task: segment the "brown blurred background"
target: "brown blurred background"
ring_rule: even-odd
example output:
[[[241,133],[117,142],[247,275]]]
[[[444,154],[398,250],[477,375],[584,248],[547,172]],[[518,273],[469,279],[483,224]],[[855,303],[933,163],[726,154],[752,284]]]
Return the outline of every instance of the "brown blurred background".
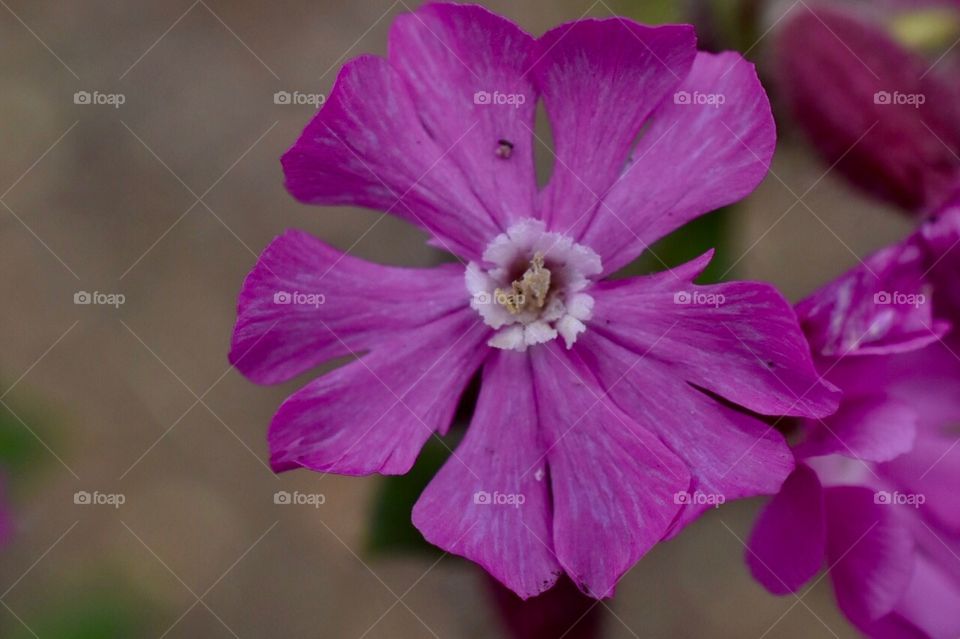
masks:
[[[412,227],[389,218],[378,223],[375,211],[303,207],[285,193],[278,159],[313,114],[312,106],[274,104],[274,92],[327,93],[343,60],[361,53],[384,53],[391,18],[418,3],[382,0],[246,1],[3,0],[0,5],[0,148],[0,237],[2,242],[0,364],[4,418],[32,443],[28,462],[8,472],[8,489],[17,521],[15,541],[0,554],[0,637],[59,637],[91,617],[129,623],[129,637],[493,638],[503,636],[479,571],[457,558],[367,553],[365,543],[377,478],[343,478],[300,471],[276,477],[266,467],[266,426],[279,402],[309,377],[274,388],[257,388],[229,368],[226,358],[239,286],[264,246],[287,227],[302,228],[359,257],[394,264],[429,265],[441,258]],[[856,636],[837,613],[826,581],[802,599],[772,597],[751,581],[742,563],[742,546],[759,500],[712,511],[678,538],[657,548],[625,577],[611,606],[608,637],[808,638]],[[789,134],[784,134],[769,179],[730,217],[735,229],[726,261],[737,262],[737,277],[771,280],[795,301],[869,252],[903,234],[909,223],[851,192]],[[484,1],[534,34],[580,16],[644,15],[648,3],[581,0]],[[324,494],[320,508],[274,504],[276,490]],[[122,307],[75,305],[77,291],[123,294]],[[74,504],[76,491],[124,495],[122,506]],[[123,105],[75,104],[77,91],[124,95]],[[749,55],[763,65],[766,42],[759,42]]]

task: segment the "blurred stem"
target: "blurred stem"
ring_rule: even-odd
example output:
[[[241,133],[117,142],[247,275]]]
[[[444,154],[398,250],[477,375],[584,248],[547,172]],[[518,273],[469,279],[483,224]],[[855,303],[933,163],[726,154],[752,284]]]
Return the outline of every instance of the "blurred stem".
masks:
[[[562,576],[553,588],[534,598],[523,600],[492,577],[484,573],[496,607],[506,628],[513,639],[599,639],[602,635],[606,608],[595,599],[583,595],[567,576]]]

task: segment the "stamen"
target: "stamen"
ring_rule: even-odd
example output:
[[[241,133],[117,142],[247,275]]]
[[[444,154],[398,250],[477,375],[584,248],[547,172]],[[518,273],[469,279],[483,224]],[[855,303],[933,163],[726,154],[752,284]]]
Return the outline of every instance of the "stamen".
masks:
[[[530,261],[529,267],[524,273],[521,279],[515,280],[511,283],[511,288],[509,293],[498,288],[495,292],[496,300],[502,304],[510,313],[515,315],[530,310],[538,310],[543,308],[546,303],[551,281],[551,271],[544,266],[544,255],[538,251]]]
[[[489,347],[523,352],[529,347],[562,338],[567,348],[571,348],[579,335],[585,331],[593,309],[593,299],[586,291],[591,284],[591,277],[603,272],[600,257],[588,247],[574,243],[569,237],[546,231],[543,221],[526,219],[515,223],[504,233],[493,239],[483,254],[483,261],[488,267],[472,262],[467,265],[465,280],[471,299],[470,305],[495,332],[488,342]]]

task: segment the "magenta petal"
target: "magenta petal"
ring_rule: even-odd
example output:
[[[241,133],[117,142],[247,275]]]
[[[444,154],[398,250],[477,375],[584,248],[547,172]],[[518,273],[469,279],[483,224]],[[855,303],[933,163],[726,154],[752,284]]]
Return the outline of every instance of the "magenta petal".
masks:
[[[285,381],[331,358],[368,350],[379,342],[416,329],[436,319],[466,306],[468,295],[464,287],[462,268],[444,266],[432,269],[412,269],[380,266],[343,254],[310,235],[299,231],[287,231],[268,246],[245,281],[240,295],[230,354],[230,362],[254,382],[267,384]]]
[[[687,465],[693,478],[689,492],[698,498],[686,500],[681,514],[671,527],[671,534],[675,534],[704,511],[726,501],[763,494],[774,494],[794,468],[794,458],[781,434],[759,419],[729,406],[678,379],[668,367],[622,347],[595,331],[588,331],[578,343],[576,351],[596,374],[604,389],[618,406],[635,422],[654,433]]]
[[[807,457],[834,454],[838,454],[866,461],[877,462],[889,461],[911,450],[916,436],[917,414],[913,407],[909,404],[881,394],[863,396],[845,396],[837,412],[817,422],[810,422],[810,437],[796,448],[797,457]]]
[[[536,189],[533,155],[533,132],[537,95],[525,74],[527,61],[535,40],[511,22],[478,5],[426,4],[410,14],[402,14],[395,19],[390,33],[389,60],[406,81],[420,117],[438,144],[449,151],[447,157],[468,176],[475,195],[504,230],[515,220],[533,215]]]
[[[482,345],[488,334],[470,309],[434,321],[420,329],[414,335],[403,335],[383,343],[375,351],[308,384],[284,401],[271,424],[269,434],[271,464],[277,472],[302,466],[317,471],[351,475],[380,474],[403,474],[409,470],[422,446],[431,435],[448,427],[463,390],[488,350]]]
[[[960,444],[956,433],[938,432],[927,432],[918,437],[913,450],[884,465],[880,472],[889,478],[907,494],[924,495],[925,501],[921,511],[937,529],[942,529],[954,535],[960,535],[960,498],[957,494],[960,483]],[[955,414],[948,424],[957,424],[960,414]]]
[[[689,25],[645,27],[621,17],[602,20],[581,20],[554,28],[539,39],[529,61],[534,82],[542,95],[553,132],[557,158],[549,184],[542,195],[541,215],[551,230],[578,238],[594,216],[605,216],[609,213],[598,208],[599,201],[621,173],[639,130],[655,107],[668,96],[687,74],[695,56],[695,34]]]
[[[826,546],[826,530],[823,492],[815,472],[806,465],[799,465],[786,481],[781,490],[761,511],[750,537],[746,554],[746,561],[753,577],[772,593],[780,595],[795,592],[818,572],[824,562]]]
[[[918,239],[913,236],[901,243],[882,249],[867,258],[865,262],[822,288],[797,305],[797,312],[814,352],[821,356],[836,357],[851,354],[886,354],[914,350],[932,343],[947,332],[949,325],[933,316],[932,290],[926,279],[929,269],[928,259]]]
[[[931,639],[931,636],[898,613],[890,613],[873,623],[860,628],[870,639]],[[950,635],[943,635],[943,639],[949,639]]]
[[[821,381],[813,366],[807,343],[800,331],[792,308],[772,286],[757,283],[737,282],[697,287],[675,270],[650,276],[599,283],[594,290],[595,306],[592,326],[634,352],[661,362],[688,382],[706,389],[755,412],[768,415],[824,416],[836,410],[839,391]]]
[[[595,597],[611,597],[619,577],[662,538],[680,507],[677,495],[690,487],[690,476],[683,462],[656,438],[604,397],[591,372],[584,364],[554,341],[537,347],[531,352],[541,433],[546,446],[554,508],[553,543],[560,563],[571,578],[585,593]]]
[[[580,241],[602,250],[605,273],[615,272],[660,238],[700,215],[740,200],[754,190],[767,173],[776,141],[776,130],[768,99],[753,66],[736,53],[709,54],[700,52],[692,68],[674,94],[666,99],[654,113],[623,173],[605,198],[605,203]]]
[[[549,589],[563,572],[553,553],[551,526],[552,513],[544,448],[538,438],[537,412],[529,363],[527,355],[510,351],[498,351],[485,363],[482,386],[475,413],[463,441],[424,491],[413,510],[413,522],[428,541],[448,551],[475,561],[522,598],[529,598]]]
[[[958,191],[950,202],[925,220],[919,231],[929,255],[928,259],[931,263],[928,279],[932,282],[935,294],[934,311],[939,317],[960,317],[960,288],[957,284],[956,274],[960,269],[960,180],[958,180]]]
[[[282,158],[288,191],[301,201],[314,204],[363,206],[388,212],[415,223],[428,231],[448,250],[472,260],[478,260],[487,242],[501,230],[476,196],[471,182],[448,156],[449,146],[436,139],[425,129],[405,81],[387,61],[373,56],[363,56],[350,61],[342,68],[329,98],[295,144]],[[473,117],[460,118],[463,134],[477,122]]]
[[[913,543],[911,533],[897,519],[897,507],[889,504],[876,504],[874,490],[858,486],[827,487],[824,492],[828,525],[827,536],[827,558],[838,603],[843,612],[857,625],[866,625],[891,612],[907,587],[913,567]]]
[[[936,563],[918,554],[910,583],[893,616],[901,621],[894,627],[903,628],[908,621],[915,626],[913,633],[895,634],[891,632],[885,635],[877,632],[877,628],[865,628],[873,637],[896,639],[908,639],[912,637],[930,637],[938,639],[952,639],[960,635],[960,585],[951,573],[955,571],[950,563],[947,568],[941,564]],[[877,625],[885,629],[893,624],[890,620],[884,619]],[[956,561],[956,557],[947,557],[948,562]]]

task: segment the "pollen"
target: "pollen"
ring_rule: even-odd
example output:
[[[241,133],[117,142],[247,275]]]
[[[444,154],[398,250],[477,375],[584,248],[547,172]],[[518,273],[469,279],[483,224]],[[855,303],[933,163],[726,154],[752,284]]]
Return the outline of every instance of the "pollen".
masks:
[[[504,306],[511,314],[516,315],[528,311],[541,309],[545,306],[550,289],[551,273],[544,265],[544,255],[538,252],[534,255],[522,277],[512,282],[510,287],[507,291],[498,288],[495,292],[496,300]]]
[[[570,349],[592,316],[593,298],[586,292],[592,284],[592,278],[603,271],[599,256],[592,250],[561,234],[547,231],[543,221],[528,218],[515,223],[491,241],[484,252],[482,263],[469,262],[465,275],[466,287],[471,297],[470,305],[495,332],[488,343],[491,347],[517,351],[561,337]]]

